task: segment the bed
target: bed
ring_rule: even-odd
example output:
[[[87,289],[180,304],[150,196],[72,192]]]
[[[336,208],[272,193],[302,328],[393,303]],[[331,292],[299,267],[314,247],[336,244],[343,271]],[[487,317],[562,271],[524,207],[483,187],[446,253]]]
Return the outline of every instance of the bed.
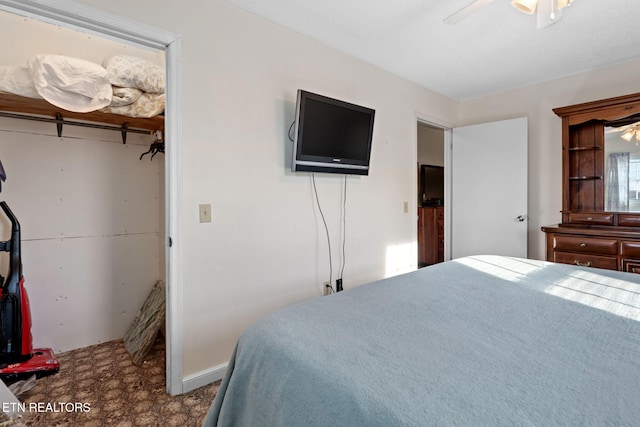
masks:
[[[204,422],[204,426],[297,426],[538,425],[637,425],[640,414],[640,276],[627,273],[498,256],[473,256],[450,261],[328,296],[290,306],[254,323],[240,336],[222,383]]]

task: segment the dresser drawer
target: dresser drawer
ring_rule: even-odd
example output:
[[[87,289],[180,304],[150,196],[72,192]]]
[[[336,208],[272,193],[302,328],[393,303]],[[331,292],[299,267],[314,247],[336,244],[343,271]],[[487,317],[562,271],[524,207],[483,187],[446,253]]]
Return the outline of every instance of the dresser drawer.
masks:
[[[619,214],[618,217],[618,226],[636,227],[640,227],[640,217],[636,215],[623,214]]]
[[[640,241],[624,241],[624,239],[621,243],[621,253],[624,257],[639,258],[640,260]]]
[[[554,247],[556,251],[575,252],[603,255],[618,255],[618,240],[616,239],[595,238],[589,237],[580,237],[556,235],[554,239]]]
[[[638,260],[622,259],[622,271],[638,274],[640,274],[640,261]]]
[[[617,257],[598,256],[585,254],[579,254],[560,252],[554,252],[554,262],[568,264],[586,267],[592,267],[613,270],[618,270],[618,261]]]
[[[606,225],[613,225],[614,219],[613,214],[593,213],[569,213],[569,222],[579,224]]]

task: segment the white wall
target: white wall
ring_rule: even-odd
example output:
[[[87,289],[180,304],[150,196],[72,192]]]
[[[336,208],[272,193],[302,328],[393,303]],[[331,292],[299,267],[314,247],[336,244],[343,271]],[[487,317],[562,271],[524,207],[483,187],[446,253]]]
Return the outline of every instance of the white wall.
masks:
[[[0,118],[0,157],[8,175],[0,197],[7,202],[21,223],[23,270],[31,304],[33,345],[61,352],[123,337],[156,280],[164,278],[163,217],[163,188],[164,172],[162,155],[140,161],[139,157],[153,140],[150,136],[129,133],[126,146],[122,144],[120,132],[64,126],[62,139],[57,137],[55,124]],[[163,59],[155,52],[144,51],[5,13],[0,13],[0,28],[13,35],[11,43],[5,43],[0,54],[0,64],[24,66],[31,55],[39,53],[54,53],[78,57],[100,63],[103,57],[117,53],[136,55],[157,61]],[[9,238],[9,224],[1,214],[0,231],[2,241]],[[0,258],[0,274],[6,276],[8,256],[5,252]]]
[[[227,362],[239,334],[254,320],[285,305],[322,295],[322,283],[329,275],[325,233],[314,201],[309,173],[290,173],[291,144],[286,133],[294,118],[296,89],[300,88],[375,108],[376,114],[370,176],[348,178],[346,265],[344,275],[345,289],[416,267],[416,111],[449,123],[455,117],[456,103],[330,48],[222,2],[175,2],[164,0],[151,9],[137,2],[82,0],[88,4],[181,34],[183,47],[183,118],[181,208],[184,218],[183,290],[184,308],[184,371],[185,377]],[[318,193],[331,230],[334,276],[339,264],[339,219],[342,177],[317,175]],[[198,204],[212,203],[213,222],[205,224],[198,223]],[[409,202],[409,211],[404,213],[403,202]]]
[[[23,271],[31,304],[32,332],[35,347],[52,347],[57,353],[123,337],[156,280],[163,278],[164,261],[160,243],[162,202],[160,193],[163,177],[162,161],[138,161],[139,154],[147,150],[149,137],[130,135],[125,146],[119,140],[120,132],[96,131],[65,127],[62,139],[57,137],[54,124],[35,123],[2,118],[0,122],[0,153],[7,175],[0,198],[7,202],[21,224]],[[10,224],[1,216],[2,240],[8,240]],[[8,254],[3,254],[2,275],[6,276]]]
[[[32,19],[0,11],[0,26],[5,34],[11,34],[11,43],[4,43],[0,56],[0,65],[26,66],[28,58],[35,54],[55,54],[71,56],[100,64],[106,56],[118,54],[140,57],[159,64],[164,64],[164,54],[160,51],[149,50],[116,42]]]
[[[439,166],[444,166],[444,129],[429,126],[419,122],[417,128],[418,136],[418,163]]]
[[[562,197],[561,192],[561,119],[552,112],[553,108],[640,92],[640,59],[630,61],[542,83],[519,89],[465,102],[460,105],[459,126],[517,117],[528,116],[529,124],[529,234],[528,257],[538,259],[545,259],[544,233],[540,230],[541,226],[557,223],[561,220]]]

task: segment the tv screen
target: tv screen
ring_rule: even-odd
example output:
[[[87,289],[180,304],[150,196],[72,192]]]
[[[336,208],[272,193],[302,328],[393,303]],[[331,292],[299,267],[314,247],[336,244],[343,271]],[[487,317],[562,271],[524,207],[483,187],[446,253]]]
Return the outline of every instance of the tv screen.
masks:
[[[292,171],[302,171],[368,175],[375,110],[298,89]]]
[[[431,165],[421,165],[421,175],[420,180],[422,196],[422,205],[444,205],[444,167]]]

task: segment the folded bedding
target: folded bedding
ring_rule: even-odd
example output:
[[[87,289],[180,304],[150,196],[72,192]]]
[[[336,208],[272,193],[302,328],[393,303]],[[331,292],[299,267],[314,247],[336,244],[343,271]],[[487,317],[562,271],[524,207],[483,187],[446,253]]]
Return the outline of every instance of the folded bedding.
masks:
[[[165,95],[161,94],[143,93],[137,100],[127,105],[116,106],[112,105],[101,109],[103,112],[122,115],[139,118],[148,118],[156,116],[160,114],[164,111],[165,101]]]
[[[123,55],[113,55],[104,59],[102,64],[106,71],[109,81],[114,87],[137,88],[144,92],[157,94],[164,93],[165,83],[163,68],[147,60],[131,56]]]
[[[113,87],[113,93],[112,100],[109,107],[120,107],[129,105],[134,103],[140,98],[144,91],[134,88]]]
[[[68,111],[84,113],[94,111],[100,111],[132,117],[147,118],[156,116],[164,112],[165,100],[164,90],[165,82],[163,68],[145,59],[124,55],[113,55],[103,59],[103,66],[81,59],[61,55],[39,54],[28,59],[27,67],[19,66],[0,66],[0,91],[30,98],[43,99],[55,106]]]
[[[59,55],[42,54],[31,57],[28,62],[32,80],[38,94],[50,103],[60,108],[76,112],[87,112],[94,111],[107,106],[111,103],[112,89],[107,76],[106,70],[99,65],[82,59]]]
[[[18,66],[0,66],[0,92],[10,93],[25,97],[38,99],[42,98],[34,86],[29,68]]]

